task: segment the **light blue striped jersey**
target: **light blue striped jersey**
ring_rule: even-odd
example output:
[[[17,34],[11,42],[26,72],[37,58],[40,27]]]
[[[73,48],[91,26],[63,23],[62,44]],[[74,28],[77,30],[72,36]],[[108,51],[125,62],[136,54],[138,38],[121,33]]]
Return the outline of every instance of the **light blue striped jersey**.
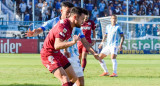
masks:
[[[120,35],[118,34],[123,34],[122,29],[117,23],[115,26],[112,26],[111,24],[106,26],[107,42],[107,46],[118,46],[119,45],[119,41]]]
[[[52,19],[47,21],[48,22],[44,22],[44,23],[41,27],[43,30],[44,31],[47,29],[52,29],[53,26],[57,24],[57,23],[60,19],[60,17],[56,17]]]
[[[76,44],[68,48],[68,52],[72,53],[71,54],[71,58],[72,57],[76,56],[74,55],[79,56],[78,50],[77,43]],[[70,37],[73,37],[73,35],[77,35],[80,34],[80,38],[84,38],[85,37],[81,29],[76,27],[74,27],[72,32],[72,36]],[[67,41],[72,41],[74,39],[71,38]]]

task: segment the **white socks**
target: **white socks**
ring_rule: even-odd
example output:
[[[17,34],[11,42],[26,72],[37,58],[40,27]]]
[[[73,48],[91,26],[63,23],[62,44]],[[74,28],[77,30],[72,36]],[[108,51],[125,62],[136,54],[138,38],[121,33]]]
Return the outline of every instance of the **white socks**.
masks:
[[[113,73],[117,74],[117,63],[116,59],[110,59],[112,60],[113,68]]]
[[[100,61],[100,64],[102,68],[104,71],[104,72],[108,72],[106,64],[104,60],[102,60],[102,64]]]

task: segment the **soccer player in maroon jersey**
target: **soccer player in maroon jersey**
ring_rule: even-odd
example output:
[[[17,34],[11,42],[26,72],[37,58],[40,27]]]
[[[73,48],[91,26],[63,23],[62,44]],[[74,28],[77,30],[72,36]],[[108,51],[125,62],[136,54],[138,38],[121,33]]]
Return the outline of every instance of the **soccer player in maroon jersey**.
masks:
[[[93,39],[96,39],[95,38],[95,27],[96,29],[94,21],[90,20],[89,19],[89,15],[85,15],[85,17],[84,21],[85,21],[81,26],[81,28],[85,36],[85,37],[92,47],[94,45],[95,41],[95,40],[92,41],[91,38],[91,31],[93,31]],[[87,63],[87,60],[86,60],[88,52],[86,48],[84,46],[81,41],[78,41],[77,46],[78,46],[79,56],[80,62],[82,58],[81,66],[82,64],[83,72]]]
[[[84,16],[89,13],[86,10],[82,8],[76,7],[74,7],[71,9],[70,16],[68,19],[61,20],[51,29],[46,38],[44,42],[43,47],[41,51],[41,57],[42,63],[50,72],[54,74],[55,77],[59,79],[62,83],[62,86],[71,86],[76,82],[77,78],[77,77],[71,65],[68,60],[60,51],[60,49],[63,49],[69,47],[73,45],[78,41],[80,37],[79,36],[81,35],[74,35],[72,41],[66,42],[71,36],[72,31],[73,27],[80,27],[84,20]],[[86,45],[85,46],[94,56],[97,60],[101,61],[101,60],[98,55],[89,44],[89,43],[82,39],[81,38],[82,43]]]

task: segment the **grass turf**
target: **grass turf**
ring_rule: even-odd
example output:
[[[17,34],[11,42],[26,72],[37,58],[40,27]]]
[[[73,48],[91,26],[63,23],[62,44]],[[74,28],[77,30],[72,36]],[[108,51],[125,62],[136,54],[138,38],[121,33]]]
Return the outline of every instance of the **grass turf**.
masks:
[[[117,59],[118,65],[118,77],[107,77],[109,76],[101,77],[97,76],[100,75],[103,71],[100,66],[97,60],[96,61],[92,55],[88,55],[87,61],[87,65],[84,73],[85,79],[85,86],[159,86],[160,84],[160,55],[153,55],[155,54],[147,55],[126,54],[122,55],[118,55]],[[49,71],[42,65],[39,54],[0,54],[0,86],[61,86],[60,81],[53,76],[53,74],[49,73]],[[110,75],[112,72],[112,65],[111,61],[109,57],[108,57],[104,59],[106,62]]]

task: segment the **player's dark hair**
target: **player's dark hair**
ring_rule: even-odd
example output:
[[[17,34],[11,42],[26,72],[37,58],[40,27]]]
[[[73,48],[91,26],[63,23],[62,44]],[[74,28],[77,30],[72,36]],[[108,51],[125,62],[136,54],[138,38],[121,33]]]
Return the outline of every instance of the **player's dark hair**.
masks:
[[[65,1],[61,3],[61,7],[67,7],[71,8],[75,6],[71,3],[66,1]]]
[[[79,16],[81,16],[83,14],[88,15],[89,14],[87,10],[83,8],[77,7],[73,7],[70,12],[71,15],[76,14]]]

